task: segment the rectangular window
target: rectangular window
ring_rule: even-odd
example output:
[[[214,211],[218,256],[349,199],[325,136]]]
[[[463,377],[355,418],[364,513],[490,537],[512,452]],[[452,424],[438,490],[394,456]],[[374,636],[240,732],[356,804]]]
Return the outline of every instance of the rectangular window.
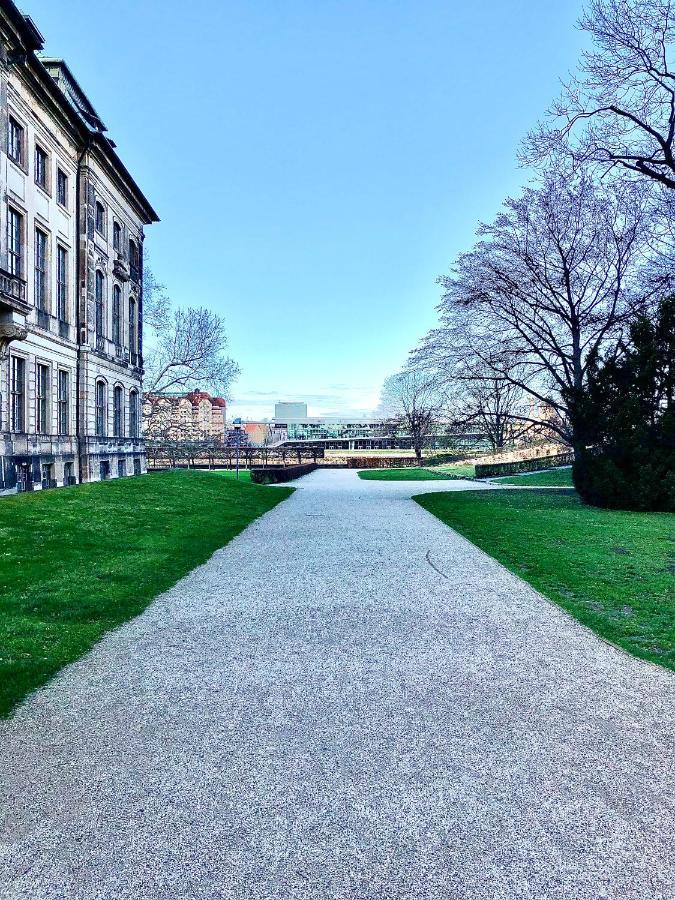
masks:
[[[59,168],[57,171],[57,200],[60,205],[67,207],[68,205],[68,179],[66,174]]]
[[[136,305],[135,301],[132,297],[129,301],[128,325],[129,333],[129,347],[131,352],[134,353],[137,351],[136,324]]]
[[[48,431],[48,398],[49,376],[49,370],[48,366],[41,364],[37,364],[36,371],[36,431],[45,435]]]
[[[36,228],[35,235],[35,281],[34,285],[35,299],[35,305],[38,310],[46,311],[47,302],[47,235],[39,229]]]
[[[58,246],[57,255],[57,315],[60,321],[67,322],[68,277],[68,254],[66,249],[62,246]]]
[[[113,247],[117,252],[121,251],[121,227],[118,222],[113,222]]]
[[[112,328],[113,332],[113,340],[115,344],[119,346],[122,342],[121,335],[121,288],[116,284],[113,288]]]
[[[104,331],[104,296],[105,282],[104,277],[101,271],[97,270],[95,276],[95,331],[97,338],[102,338]]]
[[[8,267],[10,274],[21,277],[23,273],[23,217],[11,207],[8,212]]]
[[[25,360],[19,357],[12,357],[11,366],[11,430],[17,432],[25,432]]]
[[[35,150],[34,177],[35,183],[45,190],[47,189],[48,155],[39,145],[35,145]]]
[[[116,437],[121,437],[123,433],[123,429],[122,425],[123,421],[123,392],[121,387],[115,387],[113,394],[113,435]]]
[[[138,401],[138,394],[134,391],[132,391],[129,396],[129,436],[133,438],[138,437],[138,416],[139,412]]]
[[[95,209],[95,227],[97,232],[105,237],[105,209],[103,205],[97,201]]]
[[[132,280],[139,281],[140,279],[140,255],[138,247],[134,241],[130,239],[129,244],[129,257],[130,275]]]
[[[22,167],[24,163],[24,128],[12,117],[10,117],[8,131],[8,156],[16,163]]]
[[[59,369],[58,378],[58,433],[62,435],[68,434],[69,430],[69,396],[70,392],[69,377],[69,373]]]
[[[106,436],[106,431],[105,386],[104,382],[97,381],[95,391],[95,428],[97,436]]]

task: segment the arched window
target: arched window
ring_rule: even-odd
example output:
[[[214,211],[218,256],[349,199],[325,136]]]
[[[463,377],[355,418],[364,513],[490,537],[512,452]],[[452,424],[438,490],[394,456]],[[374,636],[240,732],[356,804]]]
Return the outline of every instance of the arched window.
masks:
[[[139,431],[139,418],[138,395],[137,391],[132,390],[129,395],[129,436],[133,438],[138,437]]]
[[[95,393],[95,431],[97,436],[106,436],[107,430],[107,407],[106,384],[102,379],[96,380]]]
[[[103,205],[100,201],[97,201],[95,208],[95,228],[98,233],[104,236],[105,234],[105,209]]]
[[[95,275],[95,331],[97,337],[102,337],[104,333],[104,274],[98,269]]]
[[[120,386],[115,386],[113,393],[113,435],[116,437],[123,437],[123,388]]]
[[[132,296],[129,301],[129,348],[132,353],[137,353],[137,322],[136,301]]]
[[[115,284],[113,288],[112,321],[112,337],[115,344],[119,346],[122,342],[121,331],[121,308],[122,300],[121,289],[119,285]]]

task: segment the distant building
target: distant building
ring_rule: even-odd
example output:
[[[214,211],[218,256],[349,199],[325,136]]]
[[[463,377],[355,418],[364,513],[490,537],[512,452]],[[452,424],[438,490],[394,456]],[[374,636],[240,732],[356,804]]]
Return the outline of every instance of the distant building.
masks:
[[[276,421],[282,421],[297,419],[302,419],[307,417],[307,404],[300,402],[276,402],[274,417]]]
[[[147,438],[159,441],[185,442],[208,441],[218,444],[224,444],[226,435],[226,402],[224,398],[211,396],[208,392],[196,390],[185,394],[171,393],[149,394],[144,395],[143,412],[144,430]]]
[[[324,449],[344,450],[411,449],[411,441],[409,435],[382,418],[330,417],[301,416],[276,417],[270,428],[270,446],[285,446],[289,448],[310,444],[317,445]],[[470,448],[479,449],[487,446],[485,435],[477,431],[461,431],[447,424],[439,423],[430,439],[430,445],[436,448]],[[276,404],[286,407],[293,404]],[[305,409],[307,404],[297,404]]]

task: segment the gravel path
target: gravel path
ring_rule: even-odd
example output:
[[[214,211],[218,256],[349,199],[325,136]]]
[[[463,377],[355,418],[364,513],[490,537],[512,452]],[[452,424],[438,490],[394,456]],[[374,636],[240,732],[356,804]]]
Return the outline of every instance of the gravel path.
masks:
[[[408,498],[414,493],[465,488],[462,482],[369,482],[340,471],[315,473],[299,482],[297,492],[56,679],[0,726],[0,898],[38,900],[153,900],[157,898],[241,898],[249,900],[383,900],[473,898],[675,898],[675,677],[604,644]]]

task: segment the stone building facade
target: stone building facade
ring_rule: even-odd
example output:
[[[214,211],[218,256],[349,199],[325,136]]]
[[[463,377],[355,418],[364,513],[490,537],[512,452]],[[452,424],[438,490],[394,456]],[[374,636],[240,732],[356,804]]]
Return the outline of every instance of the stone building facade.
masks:
[[[189,442],[207,441],[217,444],[223,444],[225,440],[226,422],[226,400],[221,397],[214,397],[203,391],[196,390],[185,394],[167,393],[155,395],[146,395],[143,406],[144,428],[147,437],[156,441]]]
[[[117,154],[102,121],[63,60],[39,57],[44,41],[34,24],[9,0],[0,0],[0,182],[3,188],[0,209],[0,492],[51,487],[145,472],[145,456],[141,430],[142,352],[142,255],[144,227],[158,218]]]

